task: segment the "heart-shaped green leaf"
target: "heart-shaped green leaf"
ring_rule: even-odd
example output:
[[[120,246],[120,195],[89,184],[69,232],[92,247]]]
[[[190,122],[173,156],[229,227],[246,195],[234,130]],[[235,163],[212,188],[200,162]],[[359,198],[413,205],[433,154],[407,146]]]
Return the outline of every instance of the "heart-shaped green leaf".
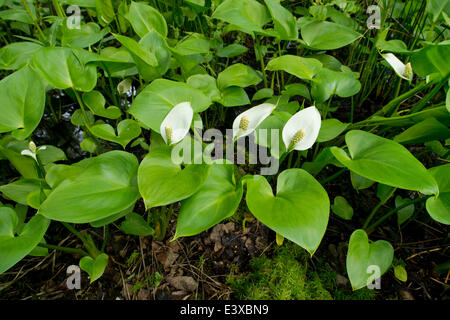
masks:
[[[82,97],[83,101],[86,105],[95,115],[110,119],[116,119],[120,118],[121,112],[119,108],[115,106],[111,106],[107,108],[105,108],[106,101],[103,95],[98,91],[94,90],[89,92],[84,93]]]
[[[297,22],[295,18],[290,11],[283,7],[278,0],[263,0],[268,8],[274,22],[275,31],[277,32],[280,39],[283,40],[297,40],[298,37]]]
[[[90,279],[90,283],[92,283],[98,279],[102,276],[106,268],[108,261],[109,258],[107,254],[103,253],[99,255],[98,255],[96,259],[94,259],[91,257],[87,256],[82,258],[79,263],[80,268],[89,274]]]
[[[178,163],[172,162],[172,148],[168,146],[163,146],[151,150],[141,163],[138,172],[138,178],[139,190],[144,200],[146,207],[149,208],[166,205],[188,198],[200,188],[206,180],[209,174],[210,169],[210,165],[204,164],[188,164],[183,170]],[[189,141],[187,139],[182,141]]]
[[[192,196],[182,202],[180,212],[178,216],[176,234],[173,239],[185,236],[192,236],[200,233],[206,230],[234,214],[241,200],[243,193],[242,183],[236,185],[234,174],[234,165],[230,164],[213,164],[208,178],[201,188]]]
[[[429,171],[435,179],[439,187],[439,196],[429,198],[426,203],[426,207],[428,212],[433,219],[441,223],[445,224],[450,225],[450,179],[449,181],[450,173],[450,164],[446,164],[441,166],[440,166],[429,169]]]
[[[101,30],[100,26],[93,22],[88,22],[90,23],[80,25],[80,28],[68,28],[65,24],[64,27],[65,27],[63,32],[61,41],[63,46],[73,47],[86,48],[102,40],[105,35],[109,32],[108,28]]]
[[[72,175],[70,179],[62,180],[42,204],[39,210],[40,214],[53,220],[75,223],[86,223],[99,220],[113,215],[128,208],[135,203],[139,196],[138,189],[136,183],[136,177],[138,166],[138,161],[134,155],[121,151],[112,151],[93,158],[89,159],[81,173]],[[80,164],[73,165],[78,168]]]
[[[91,133],[100,138],[106,140],[115,142],[121,145],[125,149],[129,142],[138,137],[141,133],[141,128],[138,123],[134,120],[130,119],[125,119],[120,122],[117,127],[117,136],[114,129],[111,125],[107,124],[99,124],[94,126],[90,128]]]
[[[72,88],[79,91],[86,92],[90,91],[95,87],[97,80],[97,74],[95,65],[90,64],[86,65],[79,55],[77,51],[64,47],[46,47],[37,51],[33,57],[33,64],[44,79],[54,87],[58,89],[63,89]]]
[[[323,68],[314,78],[312,81],[311,94],[314,99],[318,102],[323,102],[328,100],[331,96],[335,94],[343,98],[351,97],[359,92],[361,88],[361,83],[355,77],[353,73],[349,72],[338,72],[325,68]]]
[[[27,64],[31,59],[34,53],[43,46],[33,42],[15,42],[0,48],[0,69],[5,70],[17,70]]]
[[[450,56],[450,45],[434,45],[424,48],[412,55],[411,60],[412,66],[415,73],[421,77],[425,77],[430,74],[439,72],[443,78],[450,74],[450,67],[448,63]]]
[[[266,7],[257,1],[255,0],[225,0],[217,7],[212,16],[212,18],[222,20],[227,22],[241,30],[250,34],[254,32],[263,32],[262,27],[271,20]]]
[[[136,2],[132,1],[128,12],[125,17],[131,24],[136,33],[142,38],[148,33],[152,31],[156,31],[164,37],[167,37],[168,28],[166,22],[164,18],[159,11],[145,3],[141,2]]]
[[[345,46],[353,42],[362,36],[362,35],[350,28],[337,23],[326,21],[312,21],[301,25],[301,32],[302,38],[309,47],[319,50],[334,50]]]
[[[337,160],[352,171],[366,178],[390,186],[410,190],[414,190],[419,191],[425,194],[438,194],[438,187],[436,181],[421,163],[404,147],[396,142],[378,136],[364,131],[352,130],[346,134],[346,141],[350,154],[350,158],[344,150],[337,147],[332,147],[331,151]]]
[[[41,185],[41,181],[36,179],[21,179],[8,184],[0,186],[0,190],[2,193],[4,198],[10,199],[20,204],[27,205],[27,196],[32,192],[36,190],[40,190]]]
[[[312,80],[315,75],[321,71],[322,67],[322,63],[316,59],[310,58],[303,58],[298,56],[290,55],[285,55],[272,59],[268,64],[266,70],[275,71],[282,70],[295,76],[302,79]]]
[[[2,109],[0,113],[0,133],[8,132],[12,131],[13,136],[19,139],[26,139],[36,129],[44,113],[45,101],[45,89],[43,83],[36,72],[27,66],[20,70],[6,77],[0,81],[0,95],[2,98]]]
[[[228,87],[235,86],[241,87],[243,88],[260,83],[262,79],[259,75],[254,69],[249,66],[238,63],[240,64],[235,64],[227,68],[218,75],[217,81],[219,89],[223,90]]]
[[[34,216],[24,227],[18,236],[14,237],[14,229],[17,224],[18,219],[16,213],[11,209],[4,207],[0,207],[0,257],[0,274],[1,274],[13,266],[31,252],[39,243],[42,239],[49,225],[50,221],[42,216],[38,215]]]
[[[325,232],[329,218],[330,204],[327,193],[320,183],[315,180],[309,173],[301,169],[289,169],[284,171],[278,176],[277,185],[277,192],[274,197],[271,186],[263,176],[255,176],[247,181],[247,194],[246,198],[247,204],[250,210],[255,217],[267,226],[286,238],[294,242],[307,250],[312,254],[316,251]]]
[[[155,65],[150,65],[144,61],[138,56],[135,53],[131,52],[133,59],[135,62],[140,74],[145,80],[150,81],[162,77],[166,73],[169,68],[171,59],[171,52],[165,38],[156,31],[151,31],[144,36],[139,42],[139,46],[145,50],[154,54],[157,64]]]
[[[339,136],[340,134],[346,130],[349,125],[350,124],[344,123],[343,123],[337,119],[327,119],[322,121],[320,130],[319,135],[317,141],[320,142],[324,142],[332,140]]]
[[[205,110],[211,105],[211,100],[203,94],[200,90],[193,88],[185,83],[161,79],[157,79],[144,89],[134,100],[129,110],[130,113],[147,126],[159,133],[161,123],[172,108],[182,102],[190,102],[195,114]]]
[[[370,243],[367,235],[365,231],[360,229],[353,232],[350,238],[346,264],[347,266],[347,271],[353,290],[357,290],[367,286],[369,278],[373,272],[372,268],[379,270],[379,276],[383,275],[390,267],[393,259],[394,250],[389,242],[382,240]]]

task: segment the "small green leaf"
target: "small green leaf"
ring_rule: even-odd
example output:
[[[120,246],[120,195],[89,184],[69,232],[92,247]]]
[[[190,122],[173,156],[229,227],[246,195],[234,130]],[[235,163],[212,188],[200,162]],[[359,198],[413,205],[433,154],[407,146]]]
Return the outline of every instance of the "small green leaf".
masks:
[[[446,164],[440,166],[429,169],[429,171],[436,181],[439,187],[439,196],[429,198],[426,203],[426,208],[431,217],[436,221],[450,226],[450,181],[448,178],[450,175],[450,164]]]
[[[134,139],[138,137],[141,133],[141,129],[139,125],[135,120],[129,119],[125,119],[120,122],[117,127],[117,134],[112,126],[108,124],[99,124],[94,126],[90,128],[91,133],[100,138],[106,140],[118,143],[125,149],[128,144]]]
[[[398,265],[394,267],[394,271],[395,277],[399,280],[403,282],[406,282],[408,277],[405,268],[402,266]]]
[[[393,258],[394,250],[389,242],[382,240],[370,243],[367,235],[365,231],[360,229],[353,232],[350,238],[346,261],[347,271],[353,290],[358,290],[368,285],[368,281],[373,271],[370,267],[374,267],[379,270],[381,276],[390,268]]]
[[[334,200],[334,204],[332,205],[331,206],[331,210],[337,215],[342,218],[346,220],[351,220],[353,216],[354,212],[352,207],[351,206],[344,197],[340,196],[336,196]]]
[[[108,259],[109,259],[108,255],[104,253],[102,253],[95,259],[92,258],[88,256],[81,258],[80,262],[79,263],[80,268],[89,274],[90,279],[90,283],[92,283],[100,278],[103,274],[105,270],[108,263]]]
[[[121,117],[121,112],[119,108],[115,106],[111,106],[105,109],[105,105],[106,101],[104,97],[101,92],[94,90],[89,92],[84,93],[82,97],[83,101],[86,105],[95,115],[103,117],[110,119],[117,119]]]
[[[153,228],[152,229],[142,216],[134,212],[127,215],[125,220],[122,222],[121,226],[121,230],[129,234],[137,236],[150,236],[154,235],[155,231]]]

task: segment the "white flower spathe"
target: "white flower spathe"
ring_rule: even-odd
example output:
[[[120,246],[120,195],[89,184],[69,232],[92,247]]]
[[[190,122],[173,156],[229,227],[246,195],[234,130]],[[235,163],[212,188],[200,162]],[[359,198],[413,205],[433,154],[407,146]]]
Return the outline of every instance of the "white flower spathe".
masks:
[[[413,77],[413,73],[412,68],[410,63],[406,64],[406,65],[393,54],[392,53],[388,53],[386,54],[382,54],[382,57],[386,60],[396,73],[398,76],[406,80],[411,81]]]
[[[272,112],[276,107],[274,104],[265,103],[251,108],[237,116],[233,123],[233,139],[237,139],[251,134]]]
[[[282,138],[288,152],[295,150],[303,151],[312,147],[318,137],[321,126],[321,115],[315,106],[311,106],[300,111],[291,117],[285,125],[282,132]]]
[[[166,116],[161,124],[160,129],[160,133],[165,142],[169,145],[175,144],[182,140],[188,133],[192,122],[194,113],[192,108],[190,102],[182,102],[174,107]]]

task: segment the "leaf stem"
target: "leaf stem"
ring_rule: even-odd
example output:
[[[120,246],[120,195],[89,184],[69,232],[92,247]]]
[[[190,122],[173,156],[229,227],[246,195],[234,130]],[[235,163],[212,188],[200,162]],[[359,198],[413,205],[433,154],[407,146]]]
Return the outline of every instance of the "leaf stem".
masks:
[[[413,200],[407,202],[391,210],[371,225],[369,227],[365,228],[369,234],[370,233],[373,232],[374,229],[387,219],[402,209],[410,205],[417,203],[423,202],[432,196],[428,196],[421,198],[417,198]]]
[[[74,248],[64,247],[53,245],[43,243],[39,243],[38,246],[39,247],[56,250],[69,253],[78,254],[82,255],[83,256],[88,256],[89,254],[83,250]]]

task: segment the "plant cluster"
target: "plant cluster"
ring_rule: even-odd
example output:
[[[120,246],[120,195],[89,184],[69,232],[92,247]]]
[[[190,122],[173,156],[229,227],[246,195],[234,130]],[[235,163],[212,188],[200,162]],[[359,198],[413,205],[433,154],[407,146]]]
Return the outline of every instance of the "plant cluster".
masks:
[[[232,216],[243,205],[254,217],[275,232],[278,245],[286,238],[314,255],[326,232],[331,212],[357,226],[348,241],[347,274],[354,290],[362,288],[391,268],[395,248],[386,240],[371,241],[368,236],[396,216],[400,227],[420,211],[442,224],[450,224],[450,174],[449,153],[450,95],[449,91],[450,65],[449,19],[450,0],[373,1],[372,16],[368,15],[366,1],[348,0],[281,1],[277,0],[152,0],[148,1],[86,0],[0,0],[0,71],[3,78],[0,82],[0,191],[3,197],[0,207],[0,275],[28,255],[46,255],[51,248],[81,255],[80,266],[94,281],[102,275],[110,257],[104,252],[110,228],[117,228],[128,234],[163,239],[174,213],[178,213],[175,238],[194,236]],[[349,173],[354,193],[378,183],[380,203],[366,212],[355,212],[343,195],[330,199],[326,184]],[[83,249],[60,247],[45,241],[49,224],[61,224],[82,241]],[[78,155],[70,155],[59,143],[38,145],[56,133],[48,129],[49,122],[54,127],[75,127]],[[91,228],[105,228],[102,246],[76,229],[78,224],[89,224]],[[245,140],[267,156],[254,166],[255,153],[246,149]],[[395,196],[395,206],[382,216],[378,210]],[[276,170],[266,170],[269,163],[277,163]],[[241,154],[243,161],[235,162],[235,153]],[[219,136],[228,129],[230,134]]]

